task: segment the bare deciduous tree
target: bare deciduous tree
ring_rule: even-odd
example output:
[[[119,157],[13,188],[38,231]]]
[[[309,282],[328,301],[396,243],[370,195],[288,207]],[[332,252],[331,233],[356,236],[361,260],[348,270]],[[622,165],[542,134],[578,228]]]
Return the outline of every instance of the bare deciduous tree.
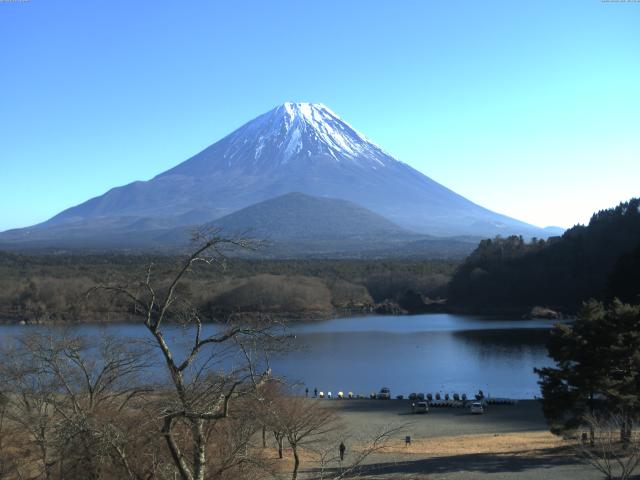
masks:
[[[15,426],[22,430],[23,435],[17,438],[13,448],[26,451],[34,451],[33,455],[24,455],[24,463],[19,467],[21,471],[37,478],[50,479],[52,472],[52,468],[55,464],[53,449],[55,426],[53,396],[57,389],[54,380],[50,377],[42,374],[44,368],[36,361],[19,348],[12,348],[3,352],[0,364],[0,379],[5,401],[5,418]],[[23,448],[21,444],[24,439],[27,445],[32,445],[35,449]],[[22,476],[19,470],[17,476]]]
[[[314,449],[318,457],[319,475],[319,480],[340,480],[346,478],[366,478],[365,463],[370,456],[383,450],[394,436],[405,429],[407,424],[393,426],[381,426],[373,435],[354,438],[339,431],[339,435],[325,441],[319,447]],[[338,442],[350,440],[352,447],[347,461],[343,461],[340,457],[337,446]]]
[[[583,440],[576,448],[577,455],[584,461],[602,473],[607,480],[619,479],[626,480],[630,478],[640,463],[640,434],[635,423],[627,416],[616,414],[601,416],[591,415],[584,418],[584,426],[590,431],[590,441]],[[625,437],[621,439],[620,432],[625,430]]]
[[[29,332],[16,338],[12,346],[3,350],[0,365],[0,381],[5,394],[7,418],[18,429],[17,445],[24,441],[24,451],[33,451],[29,446],[33,445],[37,454],[25,455],[20,467],[29,478],[53,479],[54,471],[66,478],[74,478],[74,471],[82,471],[76,478],[99,478],[107,459],[119,469],[124,469],[127,478],[140,478],[134,472],[127,457],[128,446],[131,440],[120,427],[123,421],[114,421],[114,417],[125,417],[124,410],[142,390],[136,377],[145,367],[146,350],[112,337],[90,338],[46,330]]]
[[[205,480],[207,468],[207,432],[212,432],[211,424],[229,417],[232,403],[259,385],[269,377],[270,372],[266,371],[259,375],[255,373],[251,358],[244,349],[244,360],[241,364],[229,361],[227,365],[219,358],[234,348],[236,352],[243,350],[243,346],[254,343],[255,339],[268,335],[268,326],[248,327],[231,323],[211,334],[205,334],[198,310],[179,294],[179,288],[186,275],[191,272],[196,264],[213,264],[224,266],[223,250],[229,246],[245,248],[250,246],[247,241],[222,238],[215,233],[203,239],[201,244],[173,273],[166,284],[153,281],[152,266],[148,268],[145,280],[135,286],[105,286],[100,288],[128,298],[132,302],[135,313],[139,315],[161,353],[170,379],[171,389],[159,396],[162,404],[158,411],[162,426],[159,433],[164,438],[177,472],[182,480]],[[168,319],[180,322],[188,327],[191,337],[185,352],[182,356],[170,345],[164,327]]]
[[[303,447],[308,447],[323,440],[327,434],[339,428],[338,418],[334,412],[321,405],[320,400],[293,396],[281,396],[270,399],[269,404],[265,406],[267,424],[278,441],[279,450],[281,454],[282,439],[286,439],[293,453],[294,463],[291,480],[296,480],[298,475],[301,462],[300,451]]]
[[[8,439],[14,438],[14,433],[11,428],[10,421],[8,418],[8,402],[7,398],[4,394],[0,393],[0,479],[7,479],[13,473],[15,473],[18,467],[15,451],[16,445],[9,445]],[[12,448],[15,452],[10,452]]]

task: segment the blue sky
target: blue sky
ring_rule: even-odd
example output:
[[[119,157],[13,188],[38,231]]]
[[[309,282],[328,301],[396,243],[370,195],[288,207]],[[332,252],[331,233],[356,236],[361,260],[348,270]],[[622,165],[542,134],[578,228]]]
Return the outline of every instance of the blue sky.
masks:
[[[255,1],[209,2],[31,0],[0,3],[0,230],[34,224],[117,185],[148,179],[191,156],[254,117],[287,100],[325,103],[352,125],[401,160],[479,204],[534,224],[568,226],[588,220],[592,212],[640,194],[640,3],[592,0],[515,2],[509,1]]]

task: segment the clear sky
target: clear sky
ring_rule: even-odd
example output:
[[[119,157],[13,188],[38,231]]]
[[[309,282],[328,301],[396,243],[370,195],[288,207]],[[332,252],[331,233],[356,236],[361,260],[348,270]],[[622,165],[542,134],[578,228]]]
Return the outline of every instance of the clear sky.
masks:
[[[150,178],[212,144],[245,122],[287,100],[325,103],[349,123],[401,160],[484,207],[536,224],[568,226],[588,220],[592,212],[640,195],[640,2],[588,0],[572,1],[343,1],[127,1],[1,0],[0,5],[0,230],[34,224],[115,186]]]

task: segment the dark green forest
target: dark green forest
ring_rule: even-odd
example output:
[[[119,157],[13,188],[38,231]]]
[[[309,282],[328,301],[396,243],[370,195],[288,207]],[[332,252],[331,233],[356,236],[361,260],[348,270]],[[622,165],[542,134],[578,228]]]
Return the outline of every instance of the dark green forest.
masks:
[[[448,304],[484,311],[501,311],[530,309],[535,306],[543,306],[567,312],[576,312],[584,301],[592,298],[609,302],[615,297],[627,302],[636,303],[640,301],[640,199],[636,198],[612,208],[595,213],[587,226],[576,226],[566,231],[562,237],[553,237],[547,240],[532,239],[529,243],[521,237],[496,238],[491,240],[483,240],[476,249],[457,269],[448,287]]]
[[[551,334],[548,346],[549,355],[555,362],[556,366],[537,369],[543,398],[543,409],[552,431],[558,434],[579,428],[589,416],[596,414],[618,414],[631,421],[635,421],[640,410],[640,357],[640,306],[624,304],[615,299],[608,307],[597,301],[587,301],[572,324],[557,324]]]

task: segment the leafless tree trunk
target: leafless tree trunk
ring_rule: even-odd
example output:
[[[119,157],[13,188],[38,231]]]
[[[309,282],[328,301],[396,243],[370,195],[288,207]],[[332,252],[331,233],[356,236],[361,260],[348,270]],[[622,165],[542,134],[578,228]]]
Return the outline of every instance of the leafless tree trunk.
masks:
[[[211,372],[209,367],[215,360],[215,348],[234,344],[242,346],[247,342],[268,334],[268,327],[251,328],[230,324],[226,329],[210,335],[204,335],[201,318],[197,310],[178,294],[180,284],[196,264],[215,264],[224,267],[224,258],[220,250],[226,246],[246,248],[250,246],[247,241],[225,239],[214,234],[207,237],[203,242],[177,269],[170,277],[164,288],[155,284],[152,278],[152,265],[148,268],[145,280],[134,287],[120,286],[110,286],[100,287],[129,299],[161,352],[171,383],[172,401],[160,409],[159,414],[162,420],[161,434],[164,438],[179,477],[183,480],[205,480],[207,468],[207,441],[204,425],[217,422],[228,417],[232,403],[238,398],[246,394],[248,388],[255,388],[269,378],[270,372],[266,371],[259,375],[255,373],[251,358],[245,350],[246,364],[233,370]],[[184,356],[178,360],[167,339],[163,327],[170,317],[192,327],[191,345]]]
[[[129,478],[139,478],[133,472],[126,456],[126,447],[130,438],[124,437],[116,419],[110,413],[122,411],[141,391],[135,376],[145,368],[143,360],[148,352],[125,345],[113,337],[103,337],[98,340],[46,331],[29,333],[17,337],[11,348],[3,350],[0,365],[0,381],[6,397],[8,417],[19,429],[19,436],[35,448],[27,449],[37,453],[37,461],[32,455],[23,457],[24,469],[39,472],[36,478],[51,479],[57,471],[62,476],[73,478],[70,468],[81,468],[84,478],[99,478],[105,458],[112,458],[124,468]]]
[[[292,480],[296,480],[297,478],[299,468],[300,464],[300,460],[298,452],[298,444],[296,443],[292,443],[291,446],[294,458],[294,466],[292,474]]]
[[[24,440],[36,455],[25,455],[22,468],[36,473],[37,478],[47,479],[51,478],[51,468],[55,462],[51,459],[53,447],[55,430],[54,417],[55,412],[53,395],[57,388],[55,381],[42,373],[44,367],[22,349],[12,348],[3,351],[0,363],[0,380],[5,396],[6,419],[14,424],[22,433],[20,440]]]
[[[278,450],[278,457],[279,459],[283,459],[283,450],[284,432],[274,431],[273,433],[277,444]]]
[[[580,443],[576,448],[577,456],[602,473],[609,480],[617,479],[626,480],[630,478],[640,463],[640,433],[632,419],[627,416],[616,414],[602,416],[589,416],[584,419],[585,426],[592,434],[593,443]],[[621,440],[621,432],[625,432]]]
[[[219,247],[225,244],[243,245],[213,236],[184,261],[171,276],[154,281],[150,265],[143,281],[133,286],[103,286],[98,289],[129,300],[151,336],[153,346],[160,354],[170,382],[151,389],[140,377],[151,365],[144,361],[153,357],[141,345],[107,337],[98,340],[51,331],[33,332],[20,338],[0,358],[0,391],[4,392],[0,421],[0,429],[4,430],[5,418],[21,430],[21,439],[25,439],[25,471],[32,480],[126,478],[132,480],[175,477],[184,480],[203,480],[211,478],[230,478],[246,466],[248,472],[260,462],[250,458],[251,442],[262,425],[252,409],[260,398],[260,390],[271,376],[268,367],[256,374],[256,350],[276,340],[270,333],[270,325],[246,326],[231,322],[208,333],[197,310],[180,293],[180,282],[198,263],[223,265]],[[166,324],[170,321],[181,322],[188,339],[187,350],[176,349]],[[150,460],[139,461],[148,452]],[[163,452],[170,460],[163,463]],[[157,448],[159,441],[167,450]]]
[[[7,443],[5,440],[12,437],[12,433],[9,429],[7,414],[8,400],[1,392],[0,395],[0,479],[8,479],[11,472],[15,471],[16,467],[14,456],[9,453]]]
[[[321,441],[329,432],[335,431],[339,427],[336,414],[321,405],[319,400],[308,399],[303,397],[278,395],[269,397],[264,406],[266,422],[274,433],[279,447],[279,454],[281,454],[281,440],[286,439],[293,453],[294,463],[291,480],[297,479],[301,462],[299,448]]]

